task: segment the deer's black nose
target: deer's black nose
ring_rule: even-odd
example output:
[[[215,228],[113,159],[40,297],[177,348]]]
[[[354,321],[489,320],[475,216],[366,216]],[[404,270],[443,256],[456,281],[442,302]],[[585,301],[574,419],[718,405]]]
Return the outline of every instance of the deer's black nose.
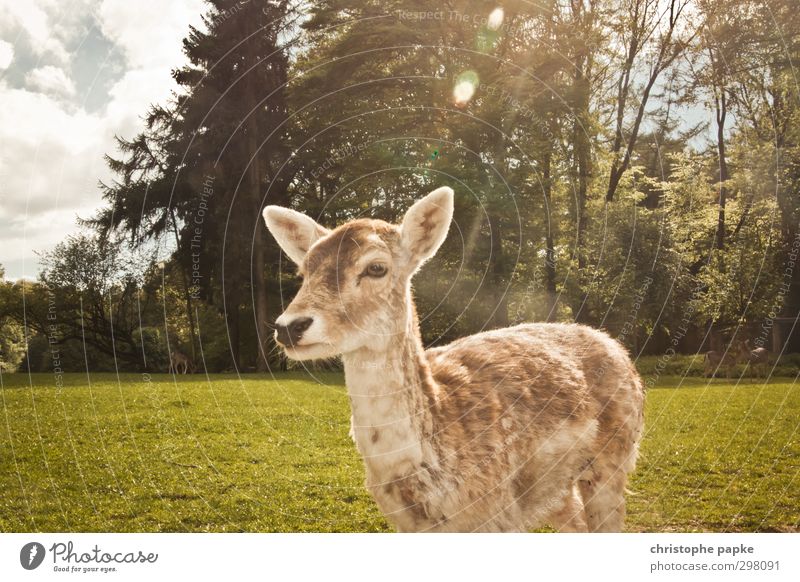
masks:
[[[313,322],[313,318],[309,317],[301,317],[293,320],[287,325],[275,324],[276,334],[276,340],[281,344],[289,346],[293,345],[300,341],[304,332],[308,329]]]

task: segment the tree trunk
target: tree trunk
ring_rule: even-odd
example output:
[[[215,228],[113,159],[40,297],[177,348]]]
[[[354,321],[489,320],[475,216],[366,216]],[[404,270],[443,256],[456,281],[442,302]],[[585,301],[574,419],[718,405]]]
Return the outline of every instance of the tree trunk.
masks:
[[[179,269],[182,276],[184,296],[187,316],[190,326],[191,357],[194,366],[197,362],[196,349],[195,345],[197,340],[196,325],[189,287],[189,279],[183,266],[179,265]],[[170,209],[172,221],[173,232],[176,242],[176,253],[180,246],[180,240],[177,228],[177,221],[175,215],[174,207]]]
[[[548,147],[543,159],[543,192],[545,204],[546,222],[546,233],[545,237],[546,247],[544,266],[545,274],[545,291],[547,299],[547,322],[554,321],[556,314],[556,303],[557,299],[556,288],[556,268],[551,206],[552,205],[551,196],[552,192],[551,171],[552,160],[551,149]]]
[[[502,236],[499,219],[494,213],[490,212],[489,219],[491,247],[490,254],[490,267],[492,286],[491,291],[496,299],[491,318],[492,326],[496,328],[500,328],[509,326],[508,307],[508,287],[504,279],[505,258],[502,243]]]
[[[726,154],[725,138],[724,134],[727,111],[727,103],[725,89],[722,87],[720,97],[715,99],[717,130],[717,144],[719,163],[719,183],[718,206],[718,220],[715,241],[715,247],[720,250],[724,249],[725,245],[725,214],[727,198],[727,187],[725,183],[729,178]]]
[[[586,251],[586,234],[588,227],[587,205],[588,189],[590,169],[590,144],[588,136],[589,110],[589,92],[588,83],[584,78],[582,69],[578,66],[575,79],[576,89],[580,94],[580,99],[577,109],[573,128],[574,158],[577,175],[576,226],[576,246],[575,253],[577,257],[578,270],[577,275],[578,285],[581,290],[579,297],[580,301],[575,310],[575,320],[579,322],[586,322],[587,314],[584,308],[586,300],[584,288],[587,264]]]
[[[241,363],[240,356],[240,326],[239,322],[240,318],[239,310],[240,298],[239,292],[240,284],[239,277],[232,277],[233,284],[223,291],[224,295],[225,310],[226,322],[234,368],[237,372],[240,370]]]
[[[247,128],[247,148],[250,160],[248,188],[256,218],[253,240],[253,248],[251,270],[253,285],[256,334],[258,343],[256,357],[256,371],[261,373],[269,371],[268,357],[269,351],[269,312],[265,252],[267,242],[266,228],[261,219],[262,191],[264,174],[263,159],[259,145],[260,132],[259,115],[263,106],[257,106],[259,100],[251,79],[259,69],[255,69],[249,73],[248,86],[250,119]]]
[[[256,356],[256,372],[267,372],[269,368],[268,360],[269,312],[265,252],[267,242],[266,233],[266,228],[260,218],[260,213],[256,212],[256,221],[253,239],[253,248],[251,269],[255,304],[254,309],[258,346]],[[259,207],[261,199],[262,171],[260,164],[260,156],[256,155],[251,164],[250,171],[250,188]],[[248,142],[250,151],[255,153],[258,147],[255,128],[258,124],[252,123],[249,132]]]

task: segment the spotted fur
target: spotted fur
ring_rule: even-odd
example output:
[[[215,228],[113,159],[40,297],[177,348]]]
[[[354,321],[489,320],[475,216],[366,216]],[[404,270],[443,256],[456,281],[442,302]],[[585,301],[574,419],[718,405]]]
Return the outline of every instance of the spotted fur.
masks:
[[[342,354],[352,411],[351,433],[364,460],[367,486],[386,517],[400,531],[523,531],[549,523],[563,531],[618,531],[624,526],[626,477],[634,469],[643,423],[643,391],[641,382],[624,348],[603,332],[576,324],[528,324],[476,334],[442,347],[424,350],[409,281],[421,264],[436,252],[446,234],[452,214],[453,195],[451,189],[439,189],[413,206],[400,226],[368,218],[347,223],[315,240],[297,241],[292,253],[307,243],[308,250],[298,262],[305,283],[278,322],[284,325],[297,317],[312,317],[314,322],[298,344],[284,349],[290,357],[303,360]],[[275,207],[267,207],[264,218],[279,242],[287,240],[279,221],[272,220]],[[388,264],[388,274],[378,279],[363,274],[370,260]],[[323,233],[307,227],[291,227],[292,237],[299,232]]]

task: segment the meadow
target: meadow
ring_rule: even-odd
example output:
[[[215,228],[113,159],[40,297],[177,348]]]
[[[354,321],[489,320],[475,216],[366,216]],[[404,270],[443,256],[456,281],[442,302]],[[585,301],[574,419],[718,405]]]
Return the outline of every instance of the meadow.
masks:
[[[67,374],[58,388],[52,374],[15,374],[2,376],[0,432],[0,531],[221,531],[276,532],[299,531],[390,531],[364,487],[362,463],[349,436],[349,403],[341,374],[292,372],[275,377],[222,375],[173,377],[166,375]],[[713,380],[672,376],[662,378],[647,392],[646,427],[638,468],[629,486],[627,531],[797,531],[800,526],[800,394],[793,378]]]

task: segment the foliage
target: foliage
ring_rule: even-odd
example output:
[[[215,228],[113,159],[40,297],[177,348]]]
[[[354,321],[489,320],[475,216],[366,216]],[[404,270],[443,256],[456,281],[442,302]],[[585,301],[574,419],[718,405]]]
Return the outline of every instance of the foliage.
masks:
[[[189,63],[175,71],[175,98],[149,108],[141,134],[118,139],[118,150],[106,159],[116,178],[102,188],[107,205],[87,223],[98,234],[70,239],[46,256],[39,282],[4,282],[0,315],[28,328],[30,336],[54,334],[62,346],[78,341],[91,365],[161,369],[168,350],[179,349],[214,370],[278,369],[283,365],[269,327],[299,286],[293,269],[266,231],[260,216],[264,204],[281,204],[307,213],[328,227],[362,215],[397,222],[413,200],[439,184],[451,185],[457,193],[454,224],[444,246],[413,282],[426,344],[441,344],[480,330],[530,320],[574,321],[605,328],[636,354],[692,353],[755,337],[774,351],[800,351],[800,333],[788,324],[800,310],[800,268],[789,268],[800,233],[800,100],[791,63],[800,59],[800,30],[792,1],[591,0],[586,2],[504,2],[501,23],[488,23],[496,2],[460,1],[445,6],[426,0],[289,2],[209,0],[203,28],[192,29],[183,44]],[[51,306],[58,310],[57,330],[46,328]]]
[[[0,372],[4,373],[17,371],[20,364],[23,360],[25,355],[25,339],[24,328],[10,318],[6,317],[0,319]]]

